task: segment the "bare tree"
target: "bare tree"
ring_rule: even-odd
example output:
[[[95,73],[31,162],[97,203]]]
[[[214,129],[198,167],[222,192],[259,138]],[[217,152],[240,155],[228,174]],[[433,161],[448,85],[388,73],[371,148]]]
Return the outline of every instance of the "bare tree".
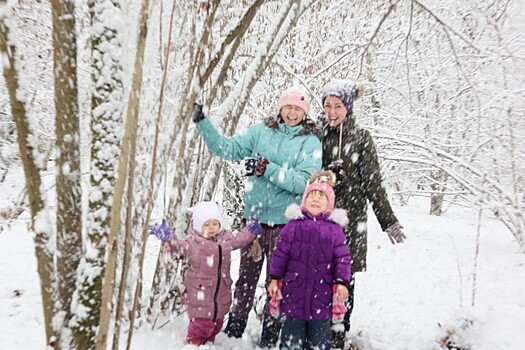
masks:
[[[74,329],[77,348],[82,349],[92,348],[98,327],[100,316],[102,277],[104,273],[104,259],[110,223],[110,213],[113,200],[113,189],[115,185],[116,160],[119,155],[120,135],[119,131],[122,125],[123,87],[123,67],[120,58],[122,44],[118,25],[122,20],[119,0],[93,0],[89,2],[92,33],[91,42],[92,52],[91,71],[93,86],[91,105],[91,167],[88,224],[84,251],[90,254],[84,254],[79,278],[78,295],[79,304]]]
[[[11,105],[11,109],[16,125],[18,136],[18,141],[26,182],[26,189],[29,200],[29,205],[31,213],[31,229],[35,234],[35,249],[38,265],[46,334],[46,344],[55,344],[55,332],[52,321],[55,315],[54,300],[54,273],[53,252],[50,244],[52,232],[49,224],[50,220],[46,211],[45,196],[42,190],[42,179],[38,160],[40,156],[34,144],[35,136],[26,111],[26,101],[22,100],[16,92],[20,90],[19,81],[19,73],[16,69],[16,60],[17,48],[15,42],[10,35],[7,13],[6,2],[2,0],[0,4],[0,52],[8,58],[8,63],[3,70],[8,89]]]
[[[71,348],[71,341],[68,337],[69,322],[72,316],[71,305],[73,294],[75,290],[76,274],[81,257],[81,235],[82,231],[81,202],[80,150],[79,146],[80,140],[77,77],[77,62],[76,58],[77,52],[75,26],[74,1],[64,1],[52,0],[53,26],[53,44],[54,54],[56,129],[57,173],[56,177],[57,187],[57,222],[56,226],[57,234],[57,273],[59,312],[58,316],[61,322],[61,328],[58,348]]]

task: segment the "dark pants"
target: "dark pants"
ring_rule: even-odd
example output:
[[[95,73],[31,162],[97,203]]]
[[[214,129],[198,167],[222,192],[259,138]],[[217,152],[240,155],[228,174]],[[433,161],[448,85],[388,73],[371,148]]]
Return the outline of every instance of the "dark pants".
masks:
[[[268,271],[270,266],[271,258],[273,252],[276,246],[283,225],[275,226],[262,225],[263,231],[258,239],[262,249],[263,257],[260,261],[256,262],[252,258],[247,256],[251,248],[251,244],[241,249],[241,260],[239,270],[239,277],[235,286],[233,307],[229,316],[240,319],[248,319],[249,313],[252,308],[257,285],[264,261],[266,257],[267,265],[265,291],[269,283]],[[270,298],[267,294],[267,299],[264,308],[264,320],[271,319],[269,312],[269,302]]]
[[[332,349],[332,336],[330,320],[304,320],[297,318],[288,317],[284,323],[281,334],[281,338],[280,349],[294,350],[299,349],[312,349],[327,350]]]

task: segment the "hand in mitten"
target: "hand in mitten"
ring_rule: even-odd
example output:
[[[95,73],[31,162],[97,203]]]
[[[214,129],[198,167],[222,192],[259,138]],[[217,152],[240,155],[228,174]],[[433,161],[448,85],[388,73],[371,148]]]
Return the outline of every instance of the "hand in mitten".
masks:
[[[334,161],[328,165],[327,169],[331,171],[335,174],[337,183],[341,183],[342,182],[346,179],[346,174],[345,176],[343,165],[343,160],[339,159]]]
[[[334,284],[332,287],[333,292],[332,311],[332,319],[333,323],[339,323],[343,322],[345,314],[347,310],[346,304],[345,306],[345,301],[348,297],[348,291],[346,287],[342,285],[338,284]]]
[[[197,103],[194,103],[194,106],[192,114],[192,119],[194,123],[198,123],[204,119],[205,117],[204,113],[203,112],[203,105],[199,103],[195,102]]]
[[[406,239],[406,235],[402,232],[403,226],[398,222],[396,222],[396,223],[392,225],[385,230],[392,244],[401,243]]]
[[[246,226],[247,226],[248,230],[257,237],[261,234],[263,229],[262,228],[259,222],[259,220],[258,215],[254,212],[252,212]]]
[[[269,286],[268,291],[271,297],[270,299],[269,306],[270,315],[275,319],[279,319],[280,315],[280,303],[283,298],[281,290],[282,290],[282,281],[274,279],[273,278]]]
[[[161,223],[162,224],[158,224],[150,225],[148,231],[150,235],[153,235],[159,239],[160,239],[162,243],[166,242],[172,234],[172,233],[167,224],[166,219],[163,219]]]
[[[269,160],[266,158],[259,155],[257,157],[257,163],[255,169],[256,176],[259,177],[263,176],[269,163]]]
[[[244,159],[245,167],[245,175],[248,176],[252,176],[256,174],[257,157],[248,157]]]

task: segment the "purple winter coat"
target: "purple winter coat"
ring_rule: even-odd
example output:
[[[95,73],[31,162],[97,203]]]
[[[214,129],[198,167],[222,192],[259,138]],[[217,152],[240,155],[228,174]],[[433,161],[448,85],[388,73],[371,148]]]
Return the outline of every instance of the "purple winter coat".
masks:
[[[213,239],[204,236],[190,227],[186,236],[182,239],[173,234],[167,242],[174,253],[188,255],[190,266],[184,277],[184,285],[186,289],[184,297],[184,303],[187,307],[189,318],[221,319],[228,313],[232,302],[232,294],[231,290],[232,280],[230,275],[231,251],[241,248],[254,240],[255,236],[246,227],[235,236],[231,231],[222,229]]]
[[[300,205],[292,204],[287,209],[285,215],[290,220],[281,231],[280,238],[272,257],[269,274],[273,278],[283,280],[282,292],[283,298],[280,310],[287,316],[307,320],[328,320],[332,318],[332,301],[333,297],[332,286],[336,281],[347,284],[350,280],[351,274],[351,267],[349,250],[345,242],[345,236],[342,229],[348,222],[345,211],[341,209],[335,209],[331,215],[321,214],[315,219],[306,211],[301,210]]]

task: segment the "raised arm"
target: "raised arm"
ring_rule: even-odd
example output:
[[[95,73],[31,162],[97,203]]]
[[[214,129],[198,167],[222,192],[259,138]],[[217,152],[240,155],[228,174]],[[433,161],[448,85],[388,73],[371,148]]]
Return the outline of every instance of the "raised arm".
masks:
[[[244,133],[237,134],[231,137],[227,137],[219,133],[216,127],[211,122],[209,118],[204,117],[204,115],[201,111],[202,118],[192,118],[196,123],[196,127],[208,148],[215,155],[226,160],[240,160],[251,155],[252,155],[253,145],[253,136],[250,128]],[[193,108],[202,108],[202,106],[197,105]]]

